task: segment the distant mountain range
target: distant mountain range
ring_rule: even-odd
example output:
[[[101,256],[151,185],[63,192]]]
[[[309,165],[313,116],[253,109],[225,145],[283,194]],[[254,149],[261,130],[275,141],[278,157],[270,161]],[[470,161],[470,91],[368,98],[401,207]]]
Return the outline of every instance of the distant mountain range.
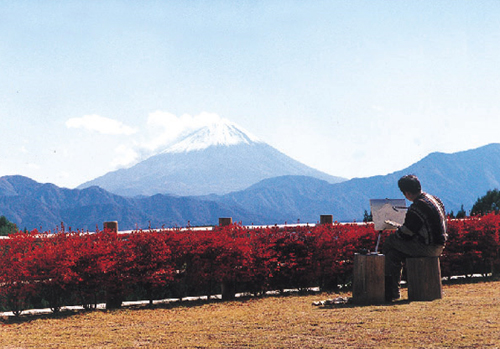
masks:
[[[451,154],[433,153],[407,168],[387,175],[353,179],[339,183],[332,184],[324,180],[308,176],[287,175],[265,179],[242,190],[220,195],[207,195],[195,197],[177,197],[159,194],[146,197],[122,197],[95,186],[84,189],[70,189],[60,188],[52,184],[42,184],[21,176],[6,176],[0,178],[0,215],[4,215],[21,228],[53,229],[63,221],[67,227],[94,230],[105,221],[118,220],[120,229],[129,229],[168,226],[186,226],[189,220],[191,225],[216,225],[219,217],[230,217],[245,224],[295,223],[299,218],[301,222],[317,222],[321,214],[332,214],[335,220],[342,221],[362,220],[364,211],[369,209],[369,198],[403,198],[397,187],[397,181],[403,174],[414,173],[421,179],[424,190],[437,195],[444,201],[447,212],[457,212],[463,204],[468,211],[477,199],[489,190],[500,187],[500,144],[491,144],[480,148]]]
[[[309,177],[281,177],[265,180],[243,191],[232,193],[213,199],[217,202],[223,202],[228,205],[238,204],[251,211],[271,213],[277,221],[293,221],[299,219],[311,222],[318,220],[320,214],[332,214],[335,220],[342,221],[361,220],[365,210],[370,211],[369,199],[404,198],[396,185],[400,177],[407,174],[414,174],[419,177],[424,191],[434,194],[442,199],[448,212],[458,212],[463,204],[465,210],[470,210],[477,199],[491,189],[500,188],[500,144],[491,144],[477,149],[450,154],[432,153],[423,159],[407,168],[387,175],[353,179],[337,184],[331,184]]]
[[[61,188],[51,184],[42,184],[21,176],[6,176],[0,178],[0,215],[4,215],[21,229],[30,229],[53,230],[63,222],[66,228],[80,229],[94,231],[106,221],[119,221],[119,229],[129,229],[153,227],[157,228],[164,225],[168,227],[192,225],[205,225],[216,224],[219,217],[244,217],[251,220],[260,221],[266,218],[242,209],[237,205],[228,208],[225,204],[185,197],[181,198],[158,194],[150,197],[138,198],[126,198],[108,192],[96,186],[82,190]]]
[[[222,120],[216,123],[199,129],[160,153],[145,160],[130,168],[117,170],[80,185],[78,189],[94,186],[98,186],[115,194],[126,196],[148,196],[160,193],[179,196],[185,196],[215,194],[224,194],[244,189],[264,179],[287,175],[298,175],[314,177],[333,183],[343,182],[345,178],[332,176],[309,167],[291,158],[227,121]]]

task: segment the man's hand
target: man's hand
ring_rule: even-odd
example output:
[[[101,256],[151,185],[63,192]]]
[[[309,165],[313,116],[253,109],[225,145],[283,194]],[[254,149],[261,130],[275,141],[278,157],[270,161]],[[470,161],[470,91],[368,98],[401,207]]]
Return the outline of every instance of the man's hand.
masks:
[[[397,228],[401,227],[402,224],[389,220],[386,220],[383,222]]]

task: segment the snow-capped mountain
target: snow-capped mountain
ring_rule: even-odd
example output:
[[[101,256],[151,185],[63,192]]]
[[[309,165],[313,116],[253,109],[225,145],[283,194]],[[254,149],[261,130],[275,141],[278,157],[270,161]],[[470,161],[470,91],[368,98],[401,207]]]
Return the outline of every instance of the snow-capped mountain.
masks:
[[[149,158],[127,169],[121,169],[104,175],[79,186],[80,189],[96,185],[113,193],[127,196],[163,194],[172,194],[182,196],[194,195],[223,194],[244,189],[264,179],[286,175],[300,175],[309,176],[325,180],[331,183],[342,182],[343,178],[332,176],[309,167],[291,158],[227,121],[221,121],[199,129],[160,153]]]
[[[203,128],[192,133],[179,142],[166,149],[161,153],[177,153],[203,150],[212,146],[228,146],[240,144],[246,144],[259,143],[258,138],[232,124],[226,120],[220,120],[210,125]]]

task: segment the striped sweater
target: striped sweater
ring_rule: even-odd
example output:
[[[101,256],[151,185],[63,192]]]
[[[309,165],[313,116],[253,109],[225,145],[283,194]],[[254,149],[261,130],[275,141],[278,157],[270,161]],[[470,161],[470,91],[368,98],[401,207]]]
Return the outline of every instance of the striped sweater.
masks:
[[[444,245],[447,239],[446,226],[446,218],[444,206],[440,199],[432,195],[425,193],[421,193],[413,202],[410,206],[406,215],[404,224],[397,230],[397,235],[404,239],[411,239],[417,236],[418,240],[428,245]]]

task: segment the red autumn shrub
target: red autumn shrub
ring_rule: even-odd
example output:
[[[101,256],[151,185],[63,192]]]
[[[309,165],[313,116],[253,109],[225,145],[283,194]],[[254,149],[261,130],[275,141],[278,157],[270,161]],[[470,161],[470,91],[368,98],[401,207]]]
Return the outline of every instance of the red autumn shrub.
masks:
[[[20,232],[10,235],[8,239],[4,239],[0,240],[0,296],[3,306],[10,310],[17,316],[28,306],[31,296],[35,293],[37,277],[33,272],[33,264],[36,262],[32,259],[36,241],[35,236],[37,232],[32,233],[26,233]]]
[[[443,276],[463,275],[470,276],[474,274],[481,274],[485,275],[495,271],[495,266],[499,266],[499,238],[500,216],[493,213],[485,216],[478,217],[478,216],[460,220],[448,220],[448,242],[441,258],[441,266]]]
[[[272,233],[273,247],[275,254],[275,266],[271,283],[272,287],[282,291],[286,288],[297,288],[304,289],[312,286],[317,277],[314,261],[314,236],[309,230],[287,228]]]
[[[128,290],[127,283],[129,276],[127,273],[126,264],[130,252],[125,247],[124,240],[118,236],[116,232],[109,230],[99,231],[93,234],[83,234],[79,235],[77,240],[78,244],[75,254],[75,262],[72,267],[77,276],[76,284],[75,286],[82,305],[86,308],[94,307],[100,299],[105,298],[107,307],[112,308],[119,307]]]
[[[319,285],[323,290],[332,290],[336,289],[341,285],[348,284],[352,276],[352,271],[354,258],[354,254],[366,250],[374,251],[375,250],[378,233],[373,229],[373,224],[340,224],[337,223],[329,225],[320,225],[314,228],[314,232],[317,236],[316,244],[317,244],[315,257],[318,265]]]
[[[33,251],[32,257],[31,274],[37,278],[36,287],[38,295],[47,300],[51,309],[55,312],[59,311],[60,307],[71,302],[71,296],[74,291],[74,286],[78,276],[74,269],[75,257],[75,252],[78,247],[76,238],[74,234],[62,233],[49,235],[45,234],[39,235]]]
[[[247,283],[247,290],[256,295],[261,295],[271,289],[271,281],[275,274],[275,268],[277,264],[277,256],[275,246],[275,241],[271,234],[266,229],[253,229],[248,232],[250,243],[250,256],[251,264],[249,268],[250,272],[250,279]]]
[[[175,270],[175,266],[169,244],[171,240],[169,236],[172,233],[165,231],[161,232],[151,231],[136,231],[127,236],[126,243],[126,249],[130,252],[126,254],[126,260],[123,264],[124,270],[122,272],[126,272],[130,279],[131,285],[138,285],[143,288],[146,292],[147,297],[151,304],[154,298],[153,297],[155,291],[165,286],[168,282],[172,281]]]
[[[249,279],[250,275],[249,265],[251,264],[251,247],[246,230],[237,225],[231,225],[226,227],[214,230],[192,231],[187,231],[176,233],[181,236],[180,240],[183,247],[183,253],[178,256],[178,260],[182,262],[181,266],[182,281],[192,292],[205,294],[209,297],[213,294],[214,290],[224,283],[243,282]]]

